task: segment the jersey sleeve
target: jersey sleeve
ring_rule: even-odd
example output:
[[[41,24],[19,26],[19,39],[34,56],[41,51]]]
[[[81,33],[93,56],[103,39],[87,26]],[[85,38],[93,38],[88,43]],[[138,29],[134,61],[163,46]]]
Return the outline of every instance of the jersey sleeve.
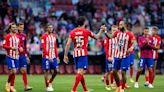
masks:
[[[11,49],[11,47],[9,45],[9,36],[6,36],[4,39],[3,44],[3,48],[7,49]]]
[[[118,30],[113,33],[113,37],[116,37],[119,31]]]
[[[86,31],[88,35],[89,36],[95,39],[96,38],[93,32],[89,30],[86,30]]]
[[[104,49],[106,56],[107,59],[109,56],[108,50],[109,44],[109,39],[107,37],[104,41]]]
[[[161,39],[162,38],[158,37],[157,46],[160,46],[161,44]]]
[[[46,49],[46,39],[45,41],[46,36],[45,35],[41,37],[41,46],[42,44],[43,54],[44,52],[47,56],[48,55],[48,51]]]

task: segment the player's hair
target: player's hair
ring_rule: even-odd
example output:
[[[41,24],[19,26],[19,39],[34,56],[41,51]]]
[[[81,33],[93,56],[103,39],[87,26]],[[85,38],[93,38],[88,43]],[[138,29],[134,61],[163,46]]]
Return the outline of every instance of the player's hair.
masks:
[[[17,24],[13,22],[11,23],[10,23],[7,29],[7,31],[10,31],[12,25],[16,25]]]
[[[153,26],[152,29],[156,31],[158,31],[158,27],[157,26]]]
[[[18,26],[23,25],[25,24],[23,22],[19,22],[18,25]]]
[[[77,25],[80,26],[84,25],[86,18],[85,16],[79,16],[77,20]]]
[[[144,30],[148,30],[149,28],[148,27],[144,27]]]
[[[50,26],[54,26],[50,23],[47,23],[46,26],[46,28]]]

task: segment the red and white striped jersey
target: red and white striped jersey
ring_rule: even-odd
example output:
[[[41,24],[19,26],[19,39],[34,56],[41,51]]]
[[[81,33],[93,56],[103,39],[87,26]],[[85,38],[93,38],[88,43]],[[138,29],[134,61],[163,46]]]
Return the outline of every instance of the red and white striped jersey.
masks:
[[[136,39],[133,33],[131,32],[129,33],[131,33],[133,37],[132,40],[136,40]],[[130,46],[130,48],[133,44],[131,40]],[[131,53],[132,54],[134,54],[134,48]]]
[[[42,56],[44,58],[52,59],[50,58],[57,58],[58,56],[57,45],[56,40],[56,36],[57,35],[53,34],[44,33],[41,38],[42,47],[43,51]]]
[[[19,52],[18,48],[20,47],[20,43],[19,36],[17,35],[8,34],[4,37],[3,48],[5,48],[7,52],[7,56],[8,56],[14,59],[18,59],[19,57]],[[11,49],[12,47],[17,48],[17,50],[13,50]]]
[[[118,30],[119,31],[115,31],[114,33],[114,37],[116,37],[117,43],[116,47],[115,56],[117,58],[125,58],[131,53],[128,53],[128,49],[130,48],[130,43],[132,43],[133,37],[132,33],[128,31],[124,32],[122,32]]]
[[[91,31],[81,27],[77,28],[75,28],[75,29],[71,31],[69,36],[72,40],[74,44],[74,50],[73,55],[74,57],[87,56],[88,54],[87,46],[88,42],[88,38],[89,36],[93,38],[95,38],[93,33]]]
[[[153,37],[153,44],[156,46],[154,47],[159,46],[161,45],[161,40],[160,36],[156,35],[154,36]],[[158,58],[158,50],[153,50],[153,58],[156,59]]]
[[[115,52],[115,50],[117,42],[116,38],[111,38],[113,39],[106,38],[104,41],[104,48],[107,60],[108,58],[109,57],[114,58]]]

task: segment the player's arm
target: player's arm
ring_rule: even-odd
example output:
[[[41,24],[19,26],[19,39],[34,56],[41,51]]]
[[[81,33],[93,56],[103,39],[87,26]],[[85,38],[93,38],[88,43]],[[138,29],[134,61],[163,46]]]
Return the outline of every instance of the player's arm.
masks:
[[[46,43],[45,36],[42,36],[41,38],[41,42],[43,53],[45,53],[47,56],[48,58],[48,51],[46,49]]]
[[[151,40],[151,43],[148,42],[147,45],[147,47],[152,49],[156,49],[155,46],[154,41],[153,43],[153,38],[149,40]]]
[[[102,25],[98,33],[96,34],[91,33],[93,32],[89,32],[90,37],[91,37],[97,40],[100,38],[102,33],[105,32],[106,28],[104,24],[103,27]]]
[[[26,63],[30,64],[29,51],[28,53],[27,46],[27,36],[25,34],[25,40],[24,44],[25,48],[25,55],[28,62]]]
[[[5,49],[9,49],[16,50],[16,48],[12,47],[9,46],[9,37],[5,37],[3,43],[3,48]]]
[[[72,41],[73,40],[69,37],[67,42],[66,45],[64,55],[64,61],[67,65],[68,63],[68,55],[67,57],[69,49]]]
[[[55,53],[58,63],[60,63],[60,60],[58,54],[57,45],[57,41],[55,41]]]
[[[138,45],[141,49],[145,47],[147,44],[148,43],[141,38],[143,37],[140,37],[138,41]]]
[[[158,50],[159,49],[160,49],[161,42],[161,38],[159,38],[157,42],[157,46],[154,48]]]
[[[107,59],[109,56],[108,49],[109,51],[109,41],[107,37],[104,41],[104,49],[106,56]]]
[[[131,38],[130,38],[132,41],[131,40],[132,44],[132,45],[128,50],[129,53],[132,52],[137,44],[135,36],[131,33]]]

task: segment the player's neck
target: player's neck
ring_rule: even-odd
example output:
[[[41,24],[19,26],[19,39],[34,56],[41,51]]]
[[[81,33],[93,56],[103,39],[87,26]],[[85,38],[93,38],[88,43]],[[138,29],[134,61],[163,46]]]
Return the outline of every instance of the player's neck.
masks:
[[[53,33],[51,32],[46,32],[50,35]]]
[[[10,34],[12,35],[16,35],[16,33],[11,32]]]

